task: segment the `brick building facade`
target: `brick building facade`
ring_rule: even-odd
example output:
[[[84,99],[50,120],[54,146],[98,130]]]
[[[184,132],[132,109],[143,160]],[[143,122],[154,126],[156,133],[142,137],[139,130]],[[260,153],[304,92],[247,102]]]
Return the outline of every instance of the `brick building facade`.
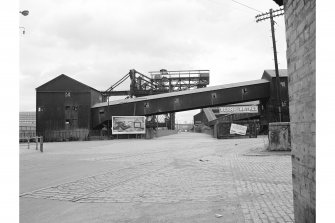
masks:
[[[284,4],[286,31],[287,53],[287,61],[289,81],[289,98],[290,110],[292,149],[292,171],[295,218],[295,222],[315,222],[316,218],[315,206],[316,184],[315,178],[316,170],[316,143],[315,139],[316,135],[316,119],[315,115],[316,107],[316,66],[315,62],[316,32],[316,0],[285,0],[283,1],[275,1],[280,5]]]

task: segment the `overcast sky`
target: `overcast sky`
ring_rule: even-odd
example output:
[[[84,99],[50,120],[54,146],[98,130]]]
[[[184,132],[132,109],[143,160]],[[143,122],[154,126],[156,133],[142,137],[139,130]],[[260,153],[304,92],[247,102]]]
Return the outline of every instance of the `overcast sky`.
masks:
[[[261,12],[268,12],[270,8],[276,9],[279,7],[271,0],[236,0],[257,10],[254,10],[230,0],[89,0],[20,0],[20,10],[28,9],[31,13],[27,16],[20,15],[20,26],[25,27],[26,35],[20,34],[20,111],[35,111],[35,88],[61,74],[65,74],[98,90],[105,90],[117,81],[131,69],[135,69],[144,74],[164,68],[168,70],[210,69],[210,86],[260,79],[264,69],[274,69],[270,24],[269,20],[258,23],[255,22],[255,16]],[[279,68],[286,68],[286,47],[284,17],[276,17],[276,34],[279,64]],[[182,122],[191,120],[196,111],[177,113],[177,121]],[[122,90],[130,87],[128,82],[116,90]]]

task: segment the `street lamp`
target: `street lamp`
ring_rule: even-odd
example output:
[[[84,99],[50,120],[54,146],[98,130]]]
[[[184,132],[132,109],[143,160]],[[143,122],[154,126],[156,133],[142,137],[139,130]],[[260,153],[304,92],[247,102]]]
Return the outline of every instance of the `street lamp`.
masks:
[[[20,13],[24,16],[26,16],[30,13],[29,12],[28,10],[24,10],[19,12]]]
[[[23,29],[23,32],[22,32],[24,36],[25,32],[25,27],[20,27],[18,28]]]
[[[29,11],[27,10],[22,10],[24,11],[19,11],[19,13],[20,13],[24,16],[25,16],[29,15]],[[22,32],[24,36],[25,32],[25,27],[20,27],[19,26],[20,30],[22,28],[23,30],[23,32]]]

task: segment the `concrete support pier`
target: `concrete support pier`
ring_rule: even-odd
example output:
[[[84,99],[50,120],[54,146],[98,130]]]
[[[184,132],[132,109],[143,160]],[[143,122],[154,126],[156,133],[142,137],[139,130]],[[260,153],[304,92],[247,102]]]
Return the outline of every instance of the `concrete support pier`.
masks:
[[[291,144],[290,127],[290,123],[288,122],[278,122],[274,123],[269,123],[269,146],[268,150],[273,151],[291,151]]]

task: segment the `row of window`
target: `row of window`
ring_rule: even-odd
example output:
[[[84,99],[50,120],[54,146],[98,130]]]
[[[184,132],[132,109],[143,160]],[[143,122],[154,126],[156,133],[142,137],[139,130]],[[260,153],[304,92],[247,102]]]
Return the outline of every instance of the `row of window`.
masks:
[[[65,106],[65,110],[72,110],[77,111],[79,107],[80,106]],[[45,110],[46,109],[42,106],[39,106],[37,109],[38,112],[41,112]]]
[[[19,130],[36,130],[36,127],[34,126],[19,126]]]

